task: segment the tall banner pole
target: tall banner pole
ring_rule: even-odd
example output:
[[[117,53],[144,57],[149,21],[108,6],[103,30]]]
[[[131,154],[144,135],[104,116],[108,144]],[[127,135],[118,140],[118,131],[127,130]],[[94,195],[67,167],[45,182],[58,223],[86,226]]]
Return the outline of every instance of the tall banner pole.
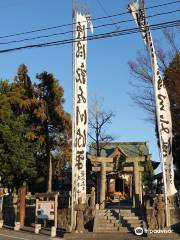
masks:
[[[74,113],[74,109],[75,103],[74,105],[75,93],[74,75],[75,58],[74,60],[74,41],[72,44],[72,158],[71,175],[71,182],[72,186],[71,197],[71,232],[73,231],[74,227],[74,195],[73,191],[74,175],[74,161],[75,163],[74,156],[74,149],[75,135],[74,131],[75,131]],[[75,19],[74,4],[74,0],[72,0],[72,39],[75,39],[75,29],[74,25]]]
[[[166,215],[166,226],[170,226],[170,222],[168,211],[168,206],[167,197],[172,195],[176,193],[177,191],[174,184],[174,172],[172,152],[172,124],[170,108],[170,104],[167,92],[161,76],[154,45],[149,25],[147,18],[145,14],[144,5],[144,0],[137,0],[129,5],[129,9],[134,19],[140,30],[142,37],[147,48],[149,52],[153,74],[153,79],[154,91],[156,107],[156,114],[158,130],[159,135],[160,151],[161,160],[163,176],[164,190],[165,205]]]
[[[72,203],[71,228],[75,225],[74,203],[78,204],[80,200],[84,204],[86,201],[86,157],[88,122],[88,108],[87,85],[87,73],[86,69],[87,47],[87,24],[90,23],[90,29],[92,29],[92,24],[90,20],[90,16],[77,9],[73,9],[73,37],[74,41],[73,46],[73,106],[72,129]]]

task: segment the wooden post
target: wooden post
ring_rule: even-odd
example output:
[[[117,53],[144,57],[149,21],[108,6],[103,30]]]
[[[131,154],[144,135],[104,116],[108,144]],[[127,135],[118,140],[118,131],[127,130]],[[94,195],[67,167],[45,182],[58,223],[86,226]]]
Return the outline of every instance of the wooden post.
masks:
[[[24,226],[25,218],[25,210],[26,202],[25,204],[26,191],[26,187],[25,185],[23,186],[19,189],[18,196],[18,222],[20,222],[20,226]]]
[[[57,227],[57,223],[58,211],[57,213],[58,207],[58,195],[55,195],[55,199],[54,210],[54,225],[56,229]]]

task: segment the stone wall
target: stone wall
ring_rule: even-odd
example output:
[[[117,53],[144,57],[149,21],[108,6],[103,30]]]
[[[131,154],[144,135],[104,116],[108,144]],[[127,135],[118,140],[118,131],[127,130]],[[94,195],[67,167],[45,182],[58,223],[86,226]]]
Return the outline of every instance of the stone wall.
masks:
[[[61,196],[59,199],[58,213],[57,222],[58,228],[63,229],[67,231],[69,231],[71,226],[71,203],[70,194],[69,196],[67,195],[65,199],[65,196]],[[95,199],[95,190],[93,187],[91,193],[86,195],[86,208],[84,214],[84,220],[85,228],[89,230],[92,230],[93,226],[94,215]]]
[[[68,191],[67,193],[63,194],[64,195],[61,194],[58,198],[57,224],[58,228],[68,231],[71,225],[71,196]],[[10,195],[4,197],[3,208],[3,214],[4,224],[8,226],[14,226],[15,221],[17,221],[17,195],[14,196]],[[84,213],[84,221],[87,228],[91,228],[94,216],[95,197],[95,193],[94,188],[91,193],[92,194],[87,194],[86,207],[86,209]],[[27,195],[26,198],[25,220],[25,226],[33,226],[31,225],[35,223],[35,207],[36,201],[35,196],[31,195]]]
[[[172,227],[175,231],[180,233],[180,207],[173,207],[171,208],[170,209],[170,218],[171,222],[170,223]]]
[[[170,221],[170,223],[169,223],[172,229],[173,229],[177,232],[180,232],[180,208],[178,194],[177,194],[174,196],[168,197],[168,214]],[[157,221],[156,210],[158,209],[155,209],[155,212],[153,206],[155,199],[156,198],[152,198],[152,196],[146,200],[146,207],[145,205],[146,211],[146,216],[147,224],[148,226],[150,221],[151,222],[153,223],[153,227],[155,228],[159,227],[157,225]],[[153,218],[153,222],[152,220]]]
[[[16,196],[8,195],[10,196],[5,196],[3,200],[3,215],[4,225],[10,226],[14,226],[14,224],[17,219],[17,200]],[[35,221],[35,199],[34,197],[28,198],[30,197],[26,198],[26,202],[25,217],[25,225],[27,226],[31,226]]]
[[[67,231],[68,231],[70,226],[71,226],[71,209],[69,208],[66,208],[62,209],[58,209],[57,216],[58,214],[57,219],[57,224],[58,228],[63,229]]]
[[[14,223],[16,219],[17,213],[17,204],[18,203],[14,202],[13,196],[9,195],[11,196],[4,196],[3,199],[3,207],[2,212],[3,212],[2,216],[3,214],[4,225],[10,226],[14,226]]]

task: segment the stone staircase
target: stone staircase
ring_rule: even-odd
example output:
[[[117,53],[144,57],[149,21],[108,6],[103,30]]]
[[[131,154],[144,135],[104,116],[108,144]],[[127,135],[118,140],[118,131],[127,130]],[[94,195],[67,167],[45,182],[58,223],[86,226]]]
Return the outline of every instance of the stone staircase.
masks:
[[[93,231],[98,233],[99,232],[123,232],[125,233],[130,232],[134,232],[134,228],[143,226],[143,223],[140,217],[134,209],[130,208],[128,209],[120,209],[120,211],[117,209],[112,209],[96,210],[96,214],[94,222],[94,227]]]

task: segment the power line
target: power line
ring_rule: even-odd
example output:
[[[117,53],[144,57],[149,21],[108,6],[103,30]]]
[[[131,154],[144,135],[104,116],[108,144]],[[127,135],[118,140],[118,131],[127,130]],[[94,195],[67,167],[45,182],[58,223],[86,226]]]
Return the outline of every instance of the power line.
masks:
[[[55,29],[60,28],[71,26],[72,26],[76,23],[67,23],[69,24],[65,24],[49,27],[43,28],[29,31],[23,32],[12,34],[1,36],[0,35],[0,39],[11,37],[13,37],[23,35],[39,32]],[[128,11],[120,13],[107,16],[99,17],[91,19],[94,21],[110,18],[120,16],[127,14],[129,14],[129,12]],[[144,8],[147,9],[152,9],[165,6],[172,5],[178,3],[180,3],[180,0],[176,1],[175,1],[162,4],[155,5],[148,7]]]
[[[173,1],[175,2],[170,2],[162,4],[150,6],[151,7],[147,7],[143,8],[146,10],[149,9],[153,9],[159,7],[170,5],[175,4],[180,2],[180,1]],[[102,17],[98,18],[93,19],[95,20],[98,20],[107,18],[111,17],[115,17],[127,14],[129,14],[129,11],[125,11],[127,12],[123,12],[118,14],[114,14],[110,16],[105,16],[101,18]]]
[[[100,0],[96,0],[103,12],[107,15],[110,15],[108,13],[102,4]],[[115,23],[114,22],[110,16],[110,19],[113,25],[115,26],[116,30],[120,29],[119,28],[119,26]]]
[[[54,36],[64,35],[68,34],[73,33],[72,29],[71,31],[62,32],[58,33],[56,33],[40,36],[29,38],[22,39],[18,40],[14,40],[7,42],[0,42],[0,45],[5,45],[14,43],[18,43],[27,41],[40,39],[43,38],[48,38]],[[111,26],[115,24],[125,23],[130,22],[134,22],[134,20],[132,19],[127,19],[129,20],[124,20],[116,22],[103,24],[102,25],[94,26],[94,29],[96,29],[104,27]],[[163,15],[173,14],[171,13],[179,12],[180,10],[180,9],[178,9],[176,10],[171,11],[155,14],[151,15],[147,18],[151,18]],[[117,30],[120,28],[116,29]]]
[[[29,48],[33,48],[44,47],[62,45],[69,44],[79,41],[76,39],[65,39],[65,40],[50,42],[43,43],[39,44],[28,45],[19,47],[6,49],[0,50],[0,53],[4,53],[21,50]],[[120,36],[123,35],[127,35],[137,33],[139,32],[139,28],[132,28],[130,29],[126,29],[119,31],[106,32],[101,34],[95,34],[97,35],[87,37],[85,40],[94,40],[107,38]],[[180,26],[180,19],[177,20],[168,22],[164,22],[156,24],[151,25],[151,30],[155,30],[172,27],[179,26]]]

